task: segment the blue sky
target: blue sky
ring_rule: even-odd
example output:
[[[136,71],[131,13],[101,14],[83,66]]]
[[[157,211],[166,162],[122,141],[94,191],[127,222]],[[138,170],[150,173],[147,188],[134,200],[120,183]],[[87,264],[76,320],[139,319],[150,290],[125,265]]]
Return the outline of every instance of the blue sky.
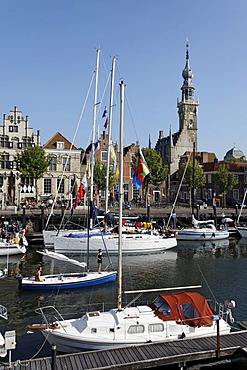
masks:
[[[247,28],[246,24],[247,0],[123,0],[0,0],[0,44],[1,48],[0,65],[0,115],[7,114],[16,106],[22,111],[24,117],[28,114],[30,127],[41,132],[41,141],[44,145],[58,130],[71,141],[73,139],[95,66],[97,47],[102,49],[99,72],[99,100],[101,104],[97,121],[102,132],[104,123],[101,116],[105,105],[109,105],[109,92],[103,96],[103,90],[110,91],[106,84],[111,67],[111,57],[117,56],[115,103],[113,118],[113,140],[118,141],[119,101],[118,84],[122,78],[126,84],[125,143],[127,145],[138,140],[143,147],[147,146],[149,133],[154,146],[160,129],[168,136],[170,125],[173,132],[178,131],[177,98],[181,98],[182,77],[181,72],[185,65],[186,38],[189,39],[190,62],[194,75],[195,96],[199,98],[198,129],[198,150],[203,151],[215,152],[218,158],[222,159],[227,150],[235,146],[241,149],[247,155],[246,132],[247,84]],[[75,145],[85,147],[89,141],[93,116],[93,89],[89,95],[86,106],[75,141]]]

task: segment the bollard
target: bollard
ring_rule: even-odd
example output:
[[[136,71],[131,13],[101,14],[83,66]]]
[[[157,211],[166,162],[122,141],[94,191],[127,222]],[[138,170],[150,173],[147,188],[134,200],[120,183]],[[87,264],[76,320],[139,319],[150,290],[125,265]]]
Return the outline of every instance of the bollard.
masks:
[[[51,364],[51,368],[52,370],[56,370],[56,344],[52,344],[52,355]]]

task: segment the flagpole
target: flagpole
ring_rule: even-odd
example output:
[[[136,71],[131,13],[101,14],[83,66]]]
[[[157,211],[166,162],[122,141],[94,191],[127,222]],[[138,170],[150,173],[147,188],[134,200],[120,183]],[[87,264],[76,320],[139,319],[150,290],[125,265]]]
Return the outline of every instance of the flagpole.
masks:
[[[94,100],[93,119],[92,135],[92,139],[91,144],[92,145],[91,152],[91,156],[89,160],[93,159],[91,162],[92,167],[91,168],[90,188],[90,199],[91,203],[93,201],[94,189],[93,187],[94,183],[94,155],[95,147],[94,149],[95,139],[95,132],[97,113],[97,107],[98,101],[97,103],[98,87],[98,75],[99,65],[100,49],[97,49],[96,67],[95,72],[95,81]],[[91,217],[90,222],[90,228],[92,228],[92,223],[93,221]]]
[[[106,180],[106,186],[105,205],[105,213],[109,212],[108,211],[108,201],[109,197],[108,196],[109,188],[109,184],[110,164],[110,157],[112,141],[111,134],[111,130],[113,102],[114,81],[115,73],[115,65],[116,59],[114,56],[112,62],[111,78],[111,82],[110,99],[109,115],[108,132],[108,140],[107,157],[107,161]]]

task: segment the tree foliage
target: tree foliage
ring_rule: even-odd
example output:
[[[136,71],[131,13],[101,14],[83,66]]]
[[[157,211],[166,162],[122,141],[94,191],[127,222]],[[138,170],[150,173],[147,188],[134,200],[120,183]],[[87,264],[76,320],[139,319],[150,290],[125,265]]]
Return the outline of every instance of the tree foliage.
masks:
[[[18,153],[17,154],[16,158],[20,172],[26,177],[34,179],[36,191],[36,200],[37,198],[37,180],[43,177],[44,173],[46,173],[51,162],[50,156],[46,156],[45,151],[40,147],[37,146],[33,147],[29,147],[25,148],[22,152]]]
[[[97,186],[98,190],[102,190],[102,191],[106,190],[106,181],[107,167],[104,163],[103,165],[99,162],[101,161],[96,160],[94,168],[94,181]],[[118,183],[118,175],[111,170],[109,172],[109,190],[111,191]]]
[[[187,163],[182,163],[181,167],[180,165],[179,173],[182,178],[183,175],[187,164],[186,174],[185,172],[184,179],[184,183],[186,183],[190,189],[194,186],[195,189],[201,187],[205,186],[205,175],[203,170],[195,159],[194,166],[194,178],[193,177],[193,162],[192,160],[188,162],[188,166]],[[194,180],[194,184],[193,185],[193,180]]]
[[[193,173],[193,162],[191,159],[188,164],[186,163],[182,163],[179,170],[179,175],[182,177],[184,173],[184,183],[188,185],[189,191],[189,196],[190,206],[192,201],[191,197],[192,189],[194,189],[194,193],[195,192],[197,188],[203,187],[205,184],[205,175],[203,170],[198,163],[196,159],[194,162],[194,176]],[[186,167],[186,172],[185,173],[185,169]],[[186,164],[187,165],[187,169],[186,166]]]
[[[220,164],[217,171],[214,176],[215,182],[219,188],[219,191],[223,194],[224,200],[224,206],[226,206],[226,199],[225,195],[230,191],[233,189],[237,182],[234,176],[234,174],[229,174],[228,165],[226,164]]]
[[[144,148],[143,147],[142,152],[147,163],[150,173],[146,176],[145,181],[146,182],[155,186],[160,186],[164,181],[167,177],[169,173],[169,169],[168,166],[163,166],[162,159],[161,155],[156,151],[154,149],[148,148]]]

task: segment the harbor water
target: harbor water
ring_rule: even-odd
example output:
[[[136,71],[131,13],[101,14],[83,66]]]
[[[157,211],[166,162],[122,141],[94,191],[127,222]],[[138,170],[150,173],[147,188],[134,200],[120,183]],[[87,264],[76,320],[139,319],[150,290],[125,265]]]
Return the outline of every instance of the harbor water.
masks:
[[[209,299],[216,299],[219,303],[231,299],[237,303],[233,313],[236,327],[238,322],[247,320],[247,285],[245,281],[247,266],[247,240],[234,238],[228,240],[202,243],[188,242],[179,242],[177,247],[162,254],[130,256],[123,257],[123,290],[131,290],[178,287],[184,287],[194,285],[201,285],[200,289],[195,289]],[[11,352],[13,361],[47,356],[51,356],[51,349],[40,332],[27,329],[28,325],[41,322],[41,317],[35,313],[35,308],[54,304],[64,317],[77,317],[81,315],[88,309],[94,310],[103,308],[101,303],[105,303],[105,309],[116,306],[117,282],[105,284],[84,289],[47,291],[22,291],[19,287],[19,283],[15,277],[17,265],[21,265],[21,275],[26,276],[34,275],[38,266],[43,265],[43,274],[78,271],[79,268],[60,261],[52,261],[47,257],[37,252],[37,247],[29,246],[25,260],[20,262],[21,256],[11,256],[8,261],[4,256],[0,260],[0,269],[4,269],[8,263],[9,276],[0,280],[0,303],[8,309],[8,320],[1,319],[0,326],[2,333],[8,330],[16,330],[17,348]],[[144,293],[138,302],[143,303],[151,302],[159,293]],[[123,305],[135,298],[134,294],[123,295]],[[95,271],[97,267],[97,260],[92,256],[90,260],[90,269]],[[109,263],[105,252],[103,262],[103,269]],[[117,258],[113,257],[112,261],[114,268],[117,269]],[[85,260],[85,256],[72,257]],[[1,360],[7,361],[7,357]],[[42,250],[42,245],[38,249]]]

